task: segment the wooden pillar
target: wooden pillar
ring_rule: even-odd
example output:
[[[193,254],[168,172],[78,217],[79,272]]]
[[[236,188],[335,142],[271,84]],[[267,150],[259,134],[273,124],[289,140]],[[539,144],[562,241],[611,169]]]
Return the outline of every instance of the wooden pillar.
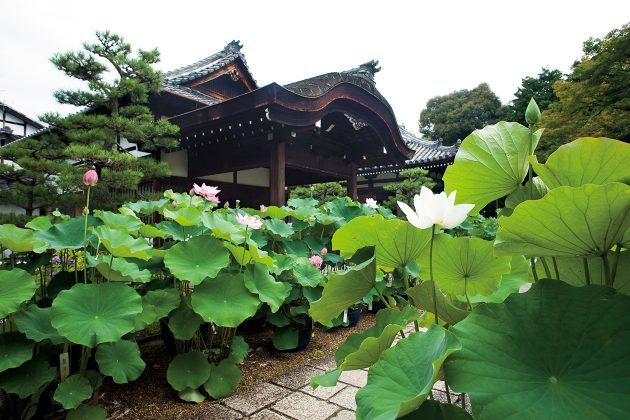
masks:
[[[285,143],[277,142],[271,146],[270,167],[269,178],[270,198],[269,205],[281,206],[285,205],[285,153],[286,155]]]
[[[357,186],[357,166],[355,163],[351,163],[351,174],[347,181],[347,194],[351,199],[356,201],[358,199]]]

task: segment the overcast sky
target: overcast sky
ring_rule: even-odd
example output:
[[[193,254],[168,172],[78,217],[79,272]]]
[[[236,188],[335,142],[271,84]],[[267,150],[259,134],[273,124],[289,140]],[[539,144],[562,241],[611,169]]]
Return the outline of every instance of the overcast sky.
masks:
[[[55,53],[80,48],[81,41],[92,40],[94,31],[108,29],[123,35],[136,48],[159,48],[163,59],[158,68],[167,70],[194,62],[219,50],[232,39],[241,40],[249,67],[260,86],[273,82],[284,84],[327,72],[349,69],[372,59],[378,59],[383,70],[376,75],[377,86],[393,107],[399,122],[416,132],[419,113],[431,97],[487,82],[505,104],[509,102],[524,76],[537,74],[543,66],[569,71],[571,64],[580,57],[582,42],[591,36],[600,37],[630,20],[630,1],[598,0],[594,2],[539,0],[501,1],[322,1],[160,1],[133,1],[5,0],[1,15],[0,99],[32,117],[48,111],[68,112],[71,108],[58,106],[51,94],[56,88],[77,86],[49,63],[48,58]]]

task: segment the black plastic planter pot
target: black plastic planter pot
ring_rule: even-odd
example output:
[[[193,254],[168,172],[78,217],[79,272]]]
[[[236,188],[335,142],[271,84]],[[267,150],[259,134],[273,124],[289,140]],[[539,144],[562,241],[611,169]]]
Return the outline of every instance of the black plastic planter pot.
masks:
[[[357,325],[361,317],[362,309],[363,308],[360,307],[356,308],[348,309],[348,323],[347,327],[353,327]]]
[[[299,351],[305,349],[309,345],[312,338],[313,330],[313,325],[312,320],[302,327],[298,329],[298,344],[296,348],[291,351]]]
[[[265,316],[259,316],[261,317],[247,319],[238,326],[238,332],[249,332],[256,331],[262,329],[265,324],[266,320]]]
[[[369,309],[369,312],[373,314],[375,314],[380,310],[385,308],[385,306],[383,302],[379,300],[375,300],[372,304],[372,309]]]

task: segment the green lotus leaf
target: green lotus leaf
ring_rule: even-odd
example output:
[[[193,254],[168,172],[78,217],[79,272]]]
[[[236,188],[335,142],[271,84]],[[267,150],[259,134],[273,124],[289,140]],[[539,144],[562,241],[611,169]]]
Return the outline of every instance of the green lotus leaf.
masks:
[[[331,326],[333,320],[343,311],[362,299],[372,288],[375,284],[376,280],[376,267],[375,256],[368,260],[343,272],[330,273],[329,281],[324,285],[321,299],[311,303],[310,310],[310,315],[314,321],[318,322],[326,326]]]
[[[196,287],[191,296],[192,306],[195,311],[207,322],[212,322],[219,326],[226,327],[236,327],[249,317],[253,316],[256,312],[260,303],[259,299],[245,287],[243,275],[239,273],[222,273],[216,278],[206,280]]]
[[[470,396],[475,418],[547,419],[596,418],[627,418],[630,414],[630,399],[619,397],[630,392],[630,365],[627,358],[630,353],[630,327],[626,320],[630,307],[630,297],[614,293],[611,289],[598,286],[574,287],[560,281],[540,280],[527,293],[511,295],[504,303],[479,305],[468,318],[449,329],[460,339],[463,349],[446,361],[445,370],[451,388],[457,392],[465,392]]]
[[[145,225],[140,219],[135,216],[116,213],[108,211],[96,211],[95,216],[104,222],[105,226],[115,229],[122,230],[131,234],[135,234]]]
[[[29,273],[23,270],[15,268],[11,270],[0,270],[0,319],[16,311],[21,304],[26,301],[31,299],[37,288],[37,285]]]
[[[240,382],[242,377],[240,369],[230,358],[223,360],[217,364],[212,364],[208,380],[204,383],[204,387],[210,396],[216,399],[232,395]]]
[[[125,232],[105,226],[100,226],[93,230],[102,243],[113,256],[118,257],[124,257],[137,258],[145,261],[150,259],[152,248],[144,238],[135,238]]]
[[[15,252],[29,252],[34,251],[38,253],[45,251],[47,247],[45,242],[35,236],[32,230],[28,229],[23,229],[11,224],[0,225],[0,245]]]
[[[265,212],[260,213],[261,218],[262,217],[269,217],[275,219],[284,219],[289,216],[289,211],[288,213],[287,209],[275,206],[267,206]]]
[[[433,281],[425,281],[405,291],[412,300],[414,305],[418,308],[422,309],[427,312],[435,313],[435,306],[433,296]],[[452,325],[462,320],[468,315],[468,311],[461,309],[449,302],[445,296],[437,289],[436,294],[438,315],[440,320]]]
[[[283,238],[288,238],[292,236],[295,232],[291,225],[288,224],[282,220],[276,219],[268,219],[264,221],[264,226],[276,239]]]
[[[398,219],[386,219],[380,216],[363,216],[355,218],[335,232],[332,239],[332,246],[334,250],[339,250],[344,257],[349,257],[362,248],[374,246],[377,265],[387,270],[391,270],[397,267],[404,267],[421,256],[431,237],[431,229],[420,230],[414,227],[409,223]]]
[[[178,393],[179,398],[185,401],[190,402],[199,403],[203,402],[206,398],[198,389],[186,388]]]
[[[581,187],[559,187],[552,190],[540,200],[528,201],[518,205],[511,216],[499,218],[499,228],[495,244],[495,254],[500,256],[511,255],[552,256],[584,256],[605,254],[612,246],[620,241],[630,224],[630,186],[619,183],[610,183],[605,185],[588,184]]]
[[[230,358],[237,364],[243,363],[247,356],[249,351],[249,345],[247,344],[242,336],[235,336],[231,344],[230,349]]]
[[[151,281],[151,272],[145,269],[141,269],[137,264],[124,258],[120,258],[103,255],[99,255],[95,258],[88,253],[87,258],[89,266],[94,267],[98,270],[101,275],[110,281],[115,282],[136,282],[145,283]]]
[[[453,237],[443,234],[435,236],[433,255],[433,273],[437,287],[444,292],[455,295],[490,295],[498,289],[500,284],[502,275],[511,272],[510,257],[496,257],[493,253],[493,243],[476,237]],[[421,278],[430,279],[429,253],[420,257]]]
[[[53,224],[51,216],[38,216],[33,219],[27,223],[26,223],[25,227],[26,227],[35,231],[45,231],[49,229]]]
[[[168,208],[164,208],[162,213],[165,218],[173,220],[182,226],[197,226],[200,222],[201,212],[197,208],[193,207],[184,207],[182,208],[172,209]]]
[[[141,236],[147,238],[161,238],[163,239],[167,237],[167,234],[155,226],[151,225],[147,225],[145,224],[138,231]]]
[[[168,324],[169,328],[173,333],[175,338],[182,340],[190,340],[198,330],[200,325],[204,321],[201,316],[192,309],[189,302],[182,299],[179,307],[170,314]]]
[[[540,177],[533,177],[533,191],[530,192],[530,181],[527,181],[524,186],[520,186],[505,198],[505,209],[514,209],[519,204],[527,200],[537,200],[545,196],[549,189],[543,182]]]
[[[242,244],[245,240],[245,230],[242,225],[237,223],[227,215],[217,212],[207,212],[201,215],[201,221],[203,225],[211,230],[214,237],[220,239],[227,240],[234,244]]]
[[[255,245],[250,242],[247,249],[244,247],[231,244],[225,241],[224,245],[230,252],[235,260],[238,264],[244,266],[253,261],[263,264],[269,267],[273,265],[273,259],[264,251],[259,250],[256,245]]]
[[[570,186],[577,187],[587,184],[606,184],[611,182],[630,183],[630,146],[622,141],[605,138],[586,137],[577,139],[572,142],[561,146],[549,156],[545,164],[538,163],[535,159],[531,159],[533,168],[547,186],[551,189],[563,186]]]
[[[171,200],[164,198],[160,199],[151,201],[143,201],[143,200],[130,203],[125,203],[124,207],[128,208],[137,213],[145,215],[149,215],[157,211],[163,207],[170,204]]]
[[[459,341],[452,333],[437,325],[432,325],[426,333],[415,333],[399,341],[397,345],[383,352],[379,361],[372,366],[369,371],[367,385],[356,393],[357,411],[357,416],[363,419],[394,418],[408,414],[419,408],[431,391],[440,371],[443,362],[453,353],[461,349]]]
[[[519,292],[520,288],[527,283],[529,283],[530,271],[530,266],[526,259],[522,256],[513,256],[511,262],[511,269],[510,273],[504,274],[501,279],[501,283],[498,289],[490,295],[486,296],[481,295],[469,296],[468,299],[473,303],[478,303],[482,302],[491,303],[502,303],[510,294]],[[466,298],[463,296],[456,297],[462,302],[466,302]],[[544,279],[544,274],[539,277]]]
[[[310,382],[311,387],[315,390],[318,386],[327,387],[332,387],[337,385],[339,379],[342,373],[341,369],[338,367],[325,373],[317,376],[311,377]]]
[[[269,267],[269,270],[272,274],[279,275],[285,271],[290,270],[295,265],[295,261],[296,257],[290,254],[287,255],[283,254],[273,254],[272,258],[273,262],[273,265]]]
[[[53,316],[51,322],[60,335],[75,343],[90,347],[94,347],[102,343],[118,341],[125,334],[133,330],[135,318],[142,310],[141,298],[133,288],[121,283],[82,284],[78,283],[70,289],[60,292],[52,304]]]
[[[83,402],[91,398],[93,390],[89,381],[87,378],[79,374],[75,374],[68,377],[58,385],[53,396],[54,400],[62,405],[64,409],[69,410],[79,407]]]
[[[167,372],[167,382],[177,391],[182,391],[187,388],[196,389],[207,381],[211,371],[211,366],[207,359],[206,355],[198,351],[193,351],[186,353],[177,355],[170,363]]]
[[[300,240],[290,240],[281,242],[281,245],[285,250],[287,254],[297,257],[308,257],[310,253],[308,245],[304,241]]]
[[[140,330],[166,316],[180,305],[180,294],[176,289],[171,288],[167,289],[161,289],[148,291],[142,298],[142,311],[136,319],[136,330]]]
[[[295,349],[298,345],[299,334],[299,330],[291,325],[275,329],[272,338],[272,342],[275,349],[283,351]]]
[[[41,308],[34,304],[29,304],[16,313],[12,318],[19,331],[23,333],[30,339],[39,342],[48,339],[54,344],[60,344],[66,341],[58,333],[51,323],[52,315],[52,308]]]
[[[313,198],[308,197],[310,198],[291,198],[287,201],[287,205],[295,209],[303,207],[307,207],[311,208],[316,207],[319,203],[319,201]]]
[[[261,301],[267,303],[273,312],[276,312],[289,294],[291,287],[288,283],[277,282],[274,277],[269,274],[269,269],[265,266],[256,262],[253,265],[249,265],[244,273],[244,283],[246,288],[252,293],[257,294]]]
[[[54,225],[49,229],[45,231],[38,231],[33,234],[45,242],[52,248],[57,250],[64,249],[76,249],[83,248],[85,244],[84,238],[85,232],[85,217],[76,217]],[[88,242],[95,237],[90,229],[102,225],[102,221],[92,216],[88,216],[87,229],[88,227],[87,238]]]
[[[155,227],[163,232],[164,236],[172,238],[177,241],[184,241],[191,237],[197,236],[201,234],[206,228],[202,226],[184,227],[176,222],[170,220],[168,221],[164,221],[156,224]]]
[[[475,214],[489,203],[511,193],[519,187],[526,176],[529,166],[530,134],[529,129],[517,123],[503,121],[494,125],[490,125],[474,131],[463,140],[453,164],[447,167],[444,176],[445,192],[450,193],[457,190],[456,203],[469,203],[476,204],[470,214]],[[543,131],[539,130],[534,133],[534,144],[531,150],[534,150]]]
[[[267,316],[267,322],[272,325],[276,327],[283,327],[288,325],[292,322],[291,321],[287,316],[280,312],[275,312],[277,313],[272,313]]]
[[[107,413],[105,409],[99,406],[90,405],[82,404],[78,407],[68,412],[66,420],[105,420],[107,417]]]
[[[18,395],[20,399],[24,399],[34,394],[44,385],[54,380],[57,372],[55,368],[49,366],[48,362],[40,358],[29,360],[17,367],[0,373],[0,388],[6,392]]]
[[[118,384],[127,383],[136,379],[142,374],[146,365],[140,356],[140,350],[136,342],[122,340],[111,343],[105,343],[98,346],[95,357],[100,369],[101,373],[112,377],[114,382]]]
[[[301,257],[303,258],[296,259],[292,269],[292,271],[296,281],[301,285],[307,287],[317,287],[325,281],[325,277],[319,269],[311,264],[305,257]]]
[[[196,236],[185,242],[181,242],[175,245],[167,251],[164,261],[165,265],[175,276],[181,280],[189,281],[194,285],[199,285],[206,277],[214,278],[224,268],[228,266],[229,262],[229,255],[222,242],[210,236]]]
[[[12,332],[10,333],[4,333],[0,334],[0,372],[3,372],[9,369],[16,368],[32,358],[33,350],[33,342],[27,339],[23,334]]]
[[[447,404],[432,400],[425,400],[418,409],[400,418],[402,420],[430,419],[433,420],[474,420],[474,418],[464,409],[452,404]]]

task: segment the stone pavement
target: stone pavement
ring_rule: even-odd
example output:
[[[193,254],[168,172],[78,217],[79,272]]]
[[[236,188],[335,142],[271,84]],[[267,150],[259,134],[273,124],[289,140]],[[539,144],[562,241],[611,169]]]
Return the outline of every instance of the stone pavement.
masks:
[[[246,391],[221,400],[216,404],[208,405],[206,409],[196,415],[196,419],[213,420],[249,419],[254,420],[280,420],[284,419],[305,420],[317,420],[334,419],[338,420],[355,419],[356,402],[355,397],[356,391],[367,383],[367,369],[343,372],[336,387],[319,387],[313,391],[310,385],[310,378],[336,367],[333,355],[316,360],[303,367],[271,380],[257,385]],[[437,382],[433,392],[435,399],[446,402],[445,386],[443,382]],[[460,396],[452,393],[454,403]],[[405,329],[408,333],[414,330],[412,326]]]

